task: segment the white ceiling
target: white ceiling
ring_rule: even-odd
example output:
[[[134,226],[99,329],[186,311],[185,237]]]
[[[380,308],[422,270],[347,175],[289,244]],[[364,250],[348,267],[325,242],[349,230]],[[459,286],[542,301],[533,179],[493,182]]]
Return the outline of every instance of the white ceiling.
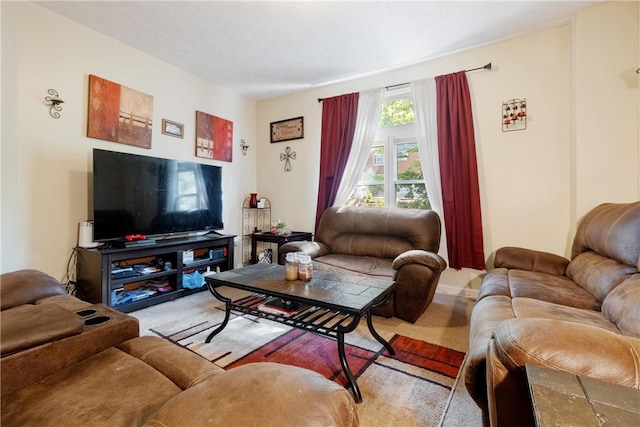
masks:
[[[552,28],[568,22],[576,11],[596,4],[600,1],[512,1],[163,1],[34,1],[39,5],[230,90],[254,99],[262,99],[398,68],[484,45]]]

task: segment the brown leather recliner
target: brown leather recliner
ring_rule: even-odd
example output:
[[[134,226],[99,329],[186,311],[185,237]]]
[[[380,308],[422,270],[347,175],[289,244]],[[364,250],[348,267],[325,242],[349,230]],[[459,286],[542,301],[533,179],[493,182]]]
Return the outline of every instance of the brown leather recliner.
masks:
[[[350,274],[386,277],[397,282],[397,286],[388,302],[372,312],[387,317],[394,316],[410,322],[416,321],[432,301],[441,272],[446,268],[446,263],[437,253],[440,244],[441,226],[438,214],[433,210],[357,207],[333,207],[323,211],[314,242],[290,242],[280,247],[280,263],[284,263],[286,253],[301,251],[311,255],[315,269]]]
[[[573,244],[570,260],[556,255],[533,250],[509,247],[499,249],[495,256],[495,268],[485,276],[471,318],[470,347],[465,368],[465,383],[470,394],[483,410],[492,426],[535,426],[525,371],[525,364],[534,364],[629,387],[640,389],[640,202],[621,204],[603,203],[587,213],[580,221]]]

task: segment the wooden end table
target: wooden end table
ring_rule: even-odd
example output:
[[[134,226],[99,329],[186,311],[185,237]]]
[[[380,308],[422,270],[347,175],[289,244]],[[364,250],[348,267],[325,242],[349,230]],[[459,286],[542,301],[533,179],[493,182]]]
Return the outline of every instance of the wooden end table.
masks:
[[[280,248],[284,243],[295,241],[312,241],[312,233],[308,232],[303,232],[293,231],[289,236],[281,236],[268,232],[254,232],[251,236],[251,263],[255,264],[258,262],[257,255],[257,242],[277,243],[277,257],[275,263],[279,263]]]

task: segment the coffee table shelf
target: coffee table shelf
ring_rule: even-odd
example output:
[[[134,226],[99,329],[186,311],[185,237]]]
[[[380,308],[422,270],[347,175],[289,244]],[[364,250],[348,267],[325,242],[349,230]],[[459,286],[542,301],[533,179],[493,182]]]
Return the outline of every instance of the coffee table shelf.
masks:
[[[301,307],[297,312],[291,315],[269,313],[264,311],[260,310],[259,306],[269,297],[263,294],[254,294],[232,302],[232,310],[278,322],[283,324],[334,338],[337,338],[340,331],[350,327],[356,320],[354,316],[335,310],[309,305]]]

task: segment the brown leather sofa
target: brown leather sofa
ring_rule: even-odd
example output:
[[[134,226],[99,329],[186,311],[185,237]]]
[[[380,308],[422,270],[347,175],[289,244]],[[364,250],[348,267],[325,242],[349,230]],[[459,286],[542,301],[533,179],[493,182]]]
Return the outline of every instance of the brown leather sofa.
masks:
[[[411,209],[356,207],[332,207],[323,212],[313,242],[288,242],[280,248],[280,263],[284,263],[286,253],[302,251],[312,256],[314,269],[334,272],[385,277],[398,283],[392,296],[384,305],[374,309],[374,314],[390,317],[394,316],[414,323],[432,301],[441,272],[446,268],[446,263],[437,253],[440,244],[441,226],[439,216],[435,211]]]
[[[254,363],[225,371],[196,354],[158,337],[138,337],[138,320],[100,304],[93,305],[67,295],[63,287],[50,276],[32,269],[0,275],[1,327],[1,420],[1,426],[158,426],[315,426],[319,425],[358,426],[358,417],[354,401],[347,390],[317,373],[297,367],[270,363]]]
[[[465,369],[465,381],[468,391],[482,409],[492,426],[535,426],[524,366],[532,364],[638,389],[640,389],[640,202],[624,204],[603,204],[591,210],[579,222],[572,247],[570,260],[553,254],[513,247],[500,248],[495,255],[495,268],[484,277],[471,319],[470,346]]]

